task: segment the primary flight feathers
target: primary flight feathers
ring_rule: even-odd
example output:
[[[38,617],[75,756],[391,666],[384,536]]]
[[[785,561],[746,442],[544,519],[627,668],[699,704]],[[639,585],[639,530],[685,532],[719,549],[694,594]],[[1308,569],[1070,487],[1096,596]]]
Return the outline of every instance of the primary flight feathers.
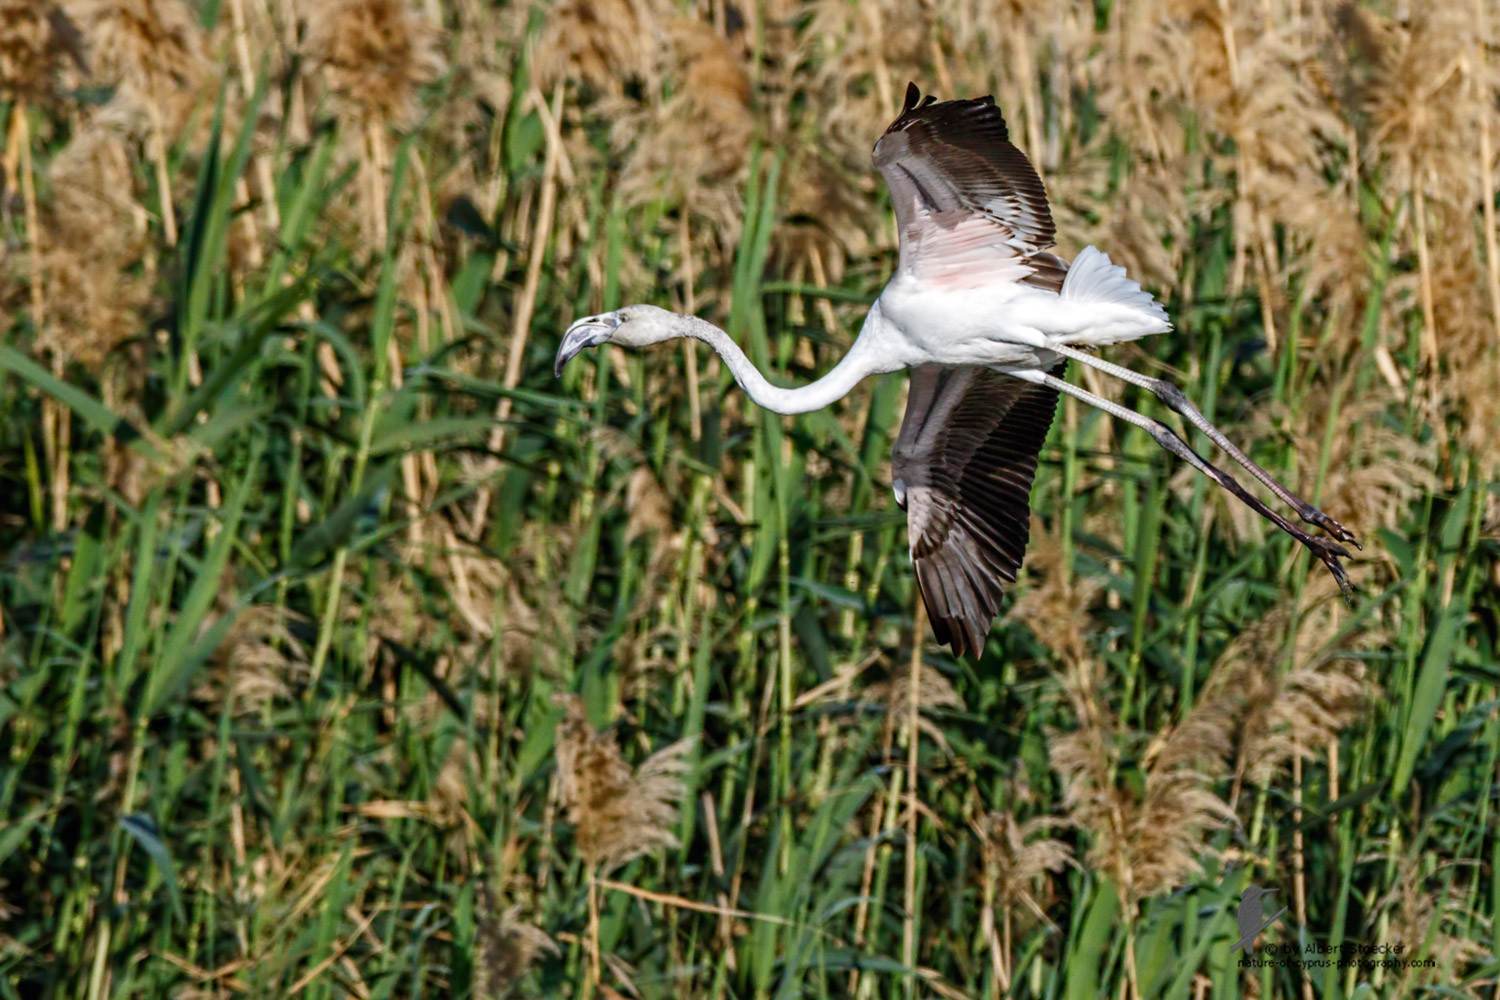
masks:
[[[892,474],[908,518],[909,543],[917,578],[935,637],[959,654],[981,654],[990,624],[998,612],[1004,584],[1015,582],[1029,536],[1029,498],[1039,453],[1055,414],[1057,390],[1024,382],[983,367],[926,365],[912,369],[906,412],[893,453]],[[1060,377],[1065,361],[1052,370]]]

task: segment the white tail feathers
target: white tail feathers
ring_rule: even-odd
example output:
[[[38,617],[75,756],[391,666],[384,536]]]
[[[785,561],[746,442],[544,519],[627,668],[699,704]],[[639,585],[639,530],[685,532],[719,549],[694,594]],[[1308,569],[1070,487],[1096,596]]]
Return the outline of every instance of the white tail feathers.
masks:
[[[1089,245],[1080,252],[1069,267],[1060,294],[1063,299],[1096,304],[1114,304],[1141,311],[1160,321],[1165,327],[1170,328],[1170,322],[1165,309],[1133,279],[1129,277],[1124,267],[1112,264],[1107,254]]]

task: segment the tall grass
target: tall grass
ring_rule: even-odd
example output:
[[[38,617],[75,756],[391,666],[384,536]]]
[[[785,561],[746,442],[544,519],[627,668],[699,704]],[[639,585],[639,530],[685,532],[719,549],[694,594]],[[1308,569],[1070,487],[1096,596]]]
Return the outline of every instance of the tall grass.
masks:
[[[296,0],[1,0],[0,497],[0,996],[1143,997],[1494,995],[1500,966],[1498,462],[1500,278],[1493,219],[1497,87],[1488,0],[1381,6],[1175,2],[990,4],[577,2],[535,7],[452,0],[311,3]],[[1029,568],[977,663],[922,645],[903,527],[887,488],[904,380],[873,378],[833,410],[785,420],[747,405],[716,358],[694,348],[594,355],[552,380],[556,335],[575,315],[647,300],[715,317],[784,383],[812,378],[841,354],[895,261],[894,230],[867,153],[908,78],[946,96],[994,92],[1052,193],[1065,255],[1095,240],[1166,299],[1177,329],[1115,359],[1178,376],[1207,415],[1366,540],[1351,611],[1316,564],[1131,430],[1066,400],[1041,458]],[[1260,943],[1400,945],[1407,969],[1241,969],[1234,910],[1246,884],[1274,887],[1289,912]],[[1155,413],[1152,397],[1074,371],[1094,390]]]

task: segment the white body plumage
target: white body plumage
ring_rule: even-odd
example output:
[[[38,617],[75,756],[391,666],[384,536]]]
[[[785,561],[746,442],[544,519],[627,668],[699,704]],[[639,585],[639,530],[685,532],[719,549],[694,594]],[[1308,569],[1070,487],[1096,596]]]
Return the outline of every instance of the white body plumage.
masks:
[[[884,350],[903,350],[904,367],[928,363],[984,365],[999,370],[1049,368],[1059,357],[1046,348],[1049,341],[1078,347],[1117,344],[1172,329],[1164,309],[1103,252],[1089,246],[1072,262],[1060,293],[1014,280],[1001,283],[961,281],[930,282],[903,270],[887,284],[871,314],[877,324],[893,327],[896,338],[867,324],[860,337],[878,336]]]

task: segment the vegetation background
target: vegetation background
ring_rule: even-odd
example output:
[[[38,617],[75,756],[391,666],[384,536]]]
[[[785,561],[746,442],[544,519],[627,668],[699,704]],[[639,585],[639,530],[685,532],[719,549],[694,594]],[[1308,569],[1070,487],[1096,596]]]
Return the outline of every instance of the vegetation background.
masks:
[[[1493,0],[1347,5],[1322,0],[914,3],[891,0],[607,0],[497,6],[486,0],[0,0],[0,498],[0,997],[349,997],[1495,997],[1499,978],[1500,502],[1500,266],[1495,218],[1498,73]],[[1064,255],[1097,242],[1167,302],[1177,330],[1109,356],[1180,380],[1221,427],[1365,539],[1352,611],[1308,556],[1132,430],[1065,401],[1042,459],[1028,569],[978,663],[914,642],[912,577],[887,465],[905,380],[874,378],[833,410],[785,420],[748,406],[715,359],[689,343],[631,356],[605,349],[551,379],[557,335],[574,316],[641,300],[717,319],[785,382],[814,378],[844,350],[895,260],[894,223],[867,153],[911,80],[944,97],[994,93],[1050,188]],[[1400,944],[1404,969],[1239,969],[1234,907],[1250,882],[1289,909],[1260,945]],[[1157,413],[1152,397],[1074,370],[1094,390]]]

